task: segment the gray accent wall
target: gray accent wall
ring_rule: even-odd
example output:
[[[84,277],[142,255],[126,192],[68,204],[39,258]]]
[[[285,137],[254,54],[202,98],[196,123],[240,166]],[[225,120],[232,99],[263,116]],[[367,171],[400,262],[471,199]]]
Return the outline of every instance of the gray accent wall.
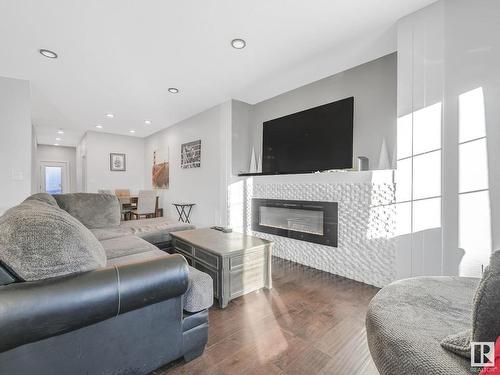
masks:
[[[385,140],[391,162],[395,153],[396,141],[397,53],[393,53],[383,57],[290,91],[254,105],[238,102],[233,107],[233,160],[232,173],[236,174],[249,171],[251,151],[253,147],[258,158],[261,154],[263,122],[352,96],[355,98],[354,121],[353,158],[353,166],[356,166],[357,156],[365,156],[369,158],[372,169],[380,169],[378,164],[383,141]]]

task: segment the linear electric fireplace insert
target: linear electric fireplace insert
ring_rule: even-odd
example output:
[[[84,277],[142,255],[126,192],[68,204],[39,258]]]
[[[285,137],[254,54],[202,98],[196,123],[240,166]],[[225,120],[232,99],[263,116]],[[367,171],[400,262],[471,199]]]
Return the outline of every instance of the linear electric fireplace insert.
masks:
[[[336,247],[337,247],[338,227],[338,203],[334,202],[263,199],[254,198],[252,201],[252,230],[290,238],[300,240]]]

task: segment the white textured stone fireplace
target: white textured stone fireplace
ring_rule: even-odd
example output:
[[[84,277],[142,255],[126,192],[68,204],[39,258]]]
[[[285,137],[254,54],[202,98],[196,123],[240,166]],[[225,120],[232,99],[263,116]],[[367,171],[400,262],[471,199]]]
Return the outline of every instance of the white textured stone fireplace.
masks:
[[[340,172],[300,175],[259,176],[238,179],[230,185],[228,195],[228,215],[230,224],[234,230],[250,233],[259,237],[272,240],[275,244],[273,255],[328,272],[377,286],[385,286],[396,278],[395,259],[395,189],[393,171],[370,171],[368,172]],[[289,238],[259,231],[252,231],[252,198],[276,200],[338,202],[338,239],[337,248],[294,238]]]

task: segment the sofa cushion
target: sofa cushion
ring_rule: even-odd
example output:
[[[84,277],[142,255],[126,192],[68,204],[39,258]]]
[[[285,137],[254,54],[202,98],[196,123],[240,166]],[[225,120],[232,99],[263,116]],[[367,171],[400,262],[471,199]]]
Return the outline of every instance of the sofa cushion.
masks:
[[[62,194],[54,196],[59,206],[81,222],[82,224],[91,229],[96,228],[119,227],[121,218],[120,205],[118,199],[115,195],[107,194],[75,193],[70,194]]]
[[[475,295],[473,305],[472,328],[472,340],[476,342],[495,342],[500,335],[500,251],[495,251],[490,258],[490,264],[485,270]]]
[[[189,267],[189,284],[188,289],[184,296],[184,310],[191,312],[197,312],[211,307],[213,303],[213,282],[211,276],[190,266]]]
[[[170,241],[171,239],[170,233],[177,231],[196,228],[193,225],[179,222],[178,221],[166,218],[155,218],[149,219],[133,220],[122,222],[119,227],[115,227],[97,228],[91,229],[92,233],[100,240],[105,240],[130,235],[134,235],[144,239],[150,243],[157,244]]]
[[[135,236],[123,236],[100,241],[103,247],[106,254],[108,260],[129,255],[146,252],[154,250],[158,250],[155,246],[140,238]],[[161,254],[165,256],[165,253]]]
[[[211,276],[194,268],[189,266],[189,285],[187,290],[183,297],[184,310],[191,312],[197,312],[209,308],[213,303],[213,284]],[[142,252],[126,251],[123,252],[123,256],[111,258],[108,259],[108,265],[120,265],[132,262],[154,259],[160,257],[164,257],[166,253],[152,245],[148,244],[151,248],[151,250]]]
[[[170,241],[171,239],[170,233],[174,231],[178,231],[191,229],[195,229],[194,225],[188,223],[184,223],[164,217],[158,218],[124,221],[120,226],[121,230],[127,231],[131,234],[138,236],[153,244]]]
[[[133,235],[131,231],[129,230],[123,229],[119,227],[98,228],[90,229],[91,232],[95,235],[97,239],[101,241],[120,237]]]
[[[471,357],[471,336],[472,334],[470,329],[454,334],[448,336],[441,342],[441,346],[446,349],[452,352],[465,358],[470,359]]]
[[[0,219],[0,260],[22,280],[30,281],[43,279],[80,272],[93,270],[106,265],[106,257],[102,246],[92,233],[73,217],[66,212],[47,203],[37,200],[30,200],[8,210]]]
[[[107,266],[115,266],[122,265],[130,263],[139,262],[159,258],[157,257],[165,256],[166,253],[156,247],[155,250],[146,251],[146,252],[135,253],[114,258],[107,259]]]
[[[54,207],[55,207],[59,208],[58,204],[54,197],[52,195],[45,193],[38,193],[32,195],[25,200],[25,202],[32,201],[38,201],[46,203]]]
[[[439,343],[447,336],[470,328],[472,309],[472,299],[480,279],[473,278],[449,277],[420,277],[395,282],[381,289],[370,303],[366,321],[366,325],[370,352],[381,375],[392,374],[436,374],[465,375],[470,373],[470,361],[444,349]]]

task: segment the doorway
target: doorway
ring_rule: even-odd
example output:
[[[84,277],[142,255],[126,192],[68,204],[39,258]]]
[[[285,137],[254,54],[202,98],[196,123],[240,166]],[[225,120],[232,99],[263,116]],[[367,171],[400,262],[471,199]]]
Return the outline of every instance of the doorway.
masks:
[[[39,191],[44,192],[50,194],[60,194],[69,192],[68,171],[68,162],[40,161],[40,182]]]

